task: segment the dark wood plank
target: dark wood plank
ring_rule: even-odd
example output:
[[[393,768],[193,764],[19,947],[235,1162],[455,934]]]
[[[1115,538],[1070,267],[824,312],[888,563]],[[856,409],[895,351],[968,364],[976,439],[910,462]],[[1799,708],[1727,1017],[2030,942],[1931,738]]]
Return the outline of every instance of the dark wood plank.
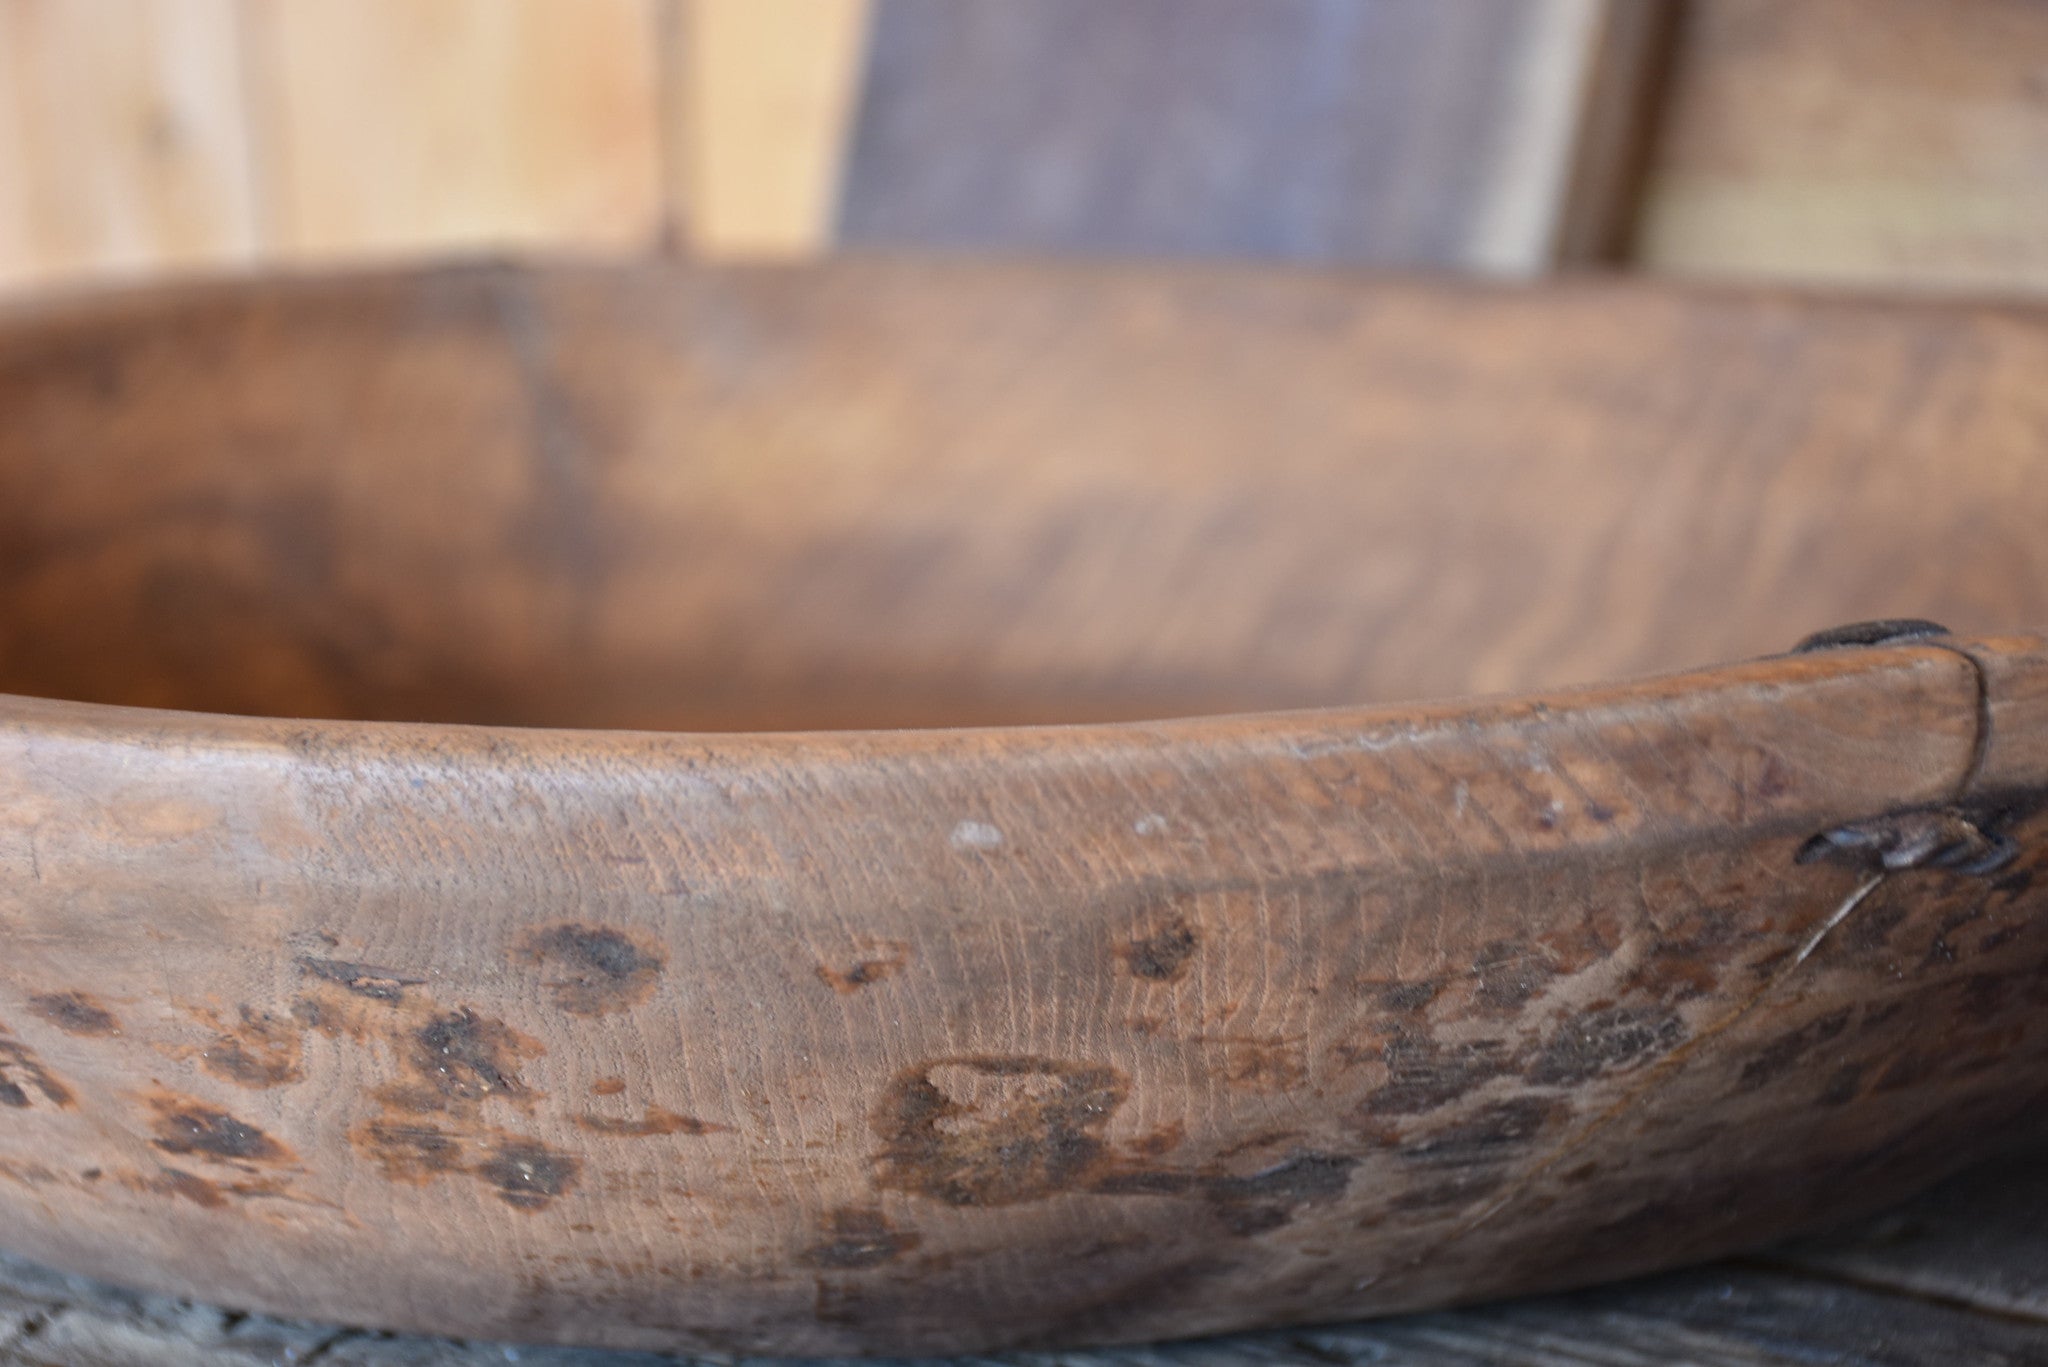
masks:
[[[2048,1149],[2028,1149],[2004,1161],[1983,1165],[1880,1217],[1783,1247],[1772,1254],[1773,1263],[1827,1274],[1866,1285],[1951,1301],[2005,1314],[2048,1320]]]
[[[1606,266],[1621,262],[1627,255],[1640,214],[1640,199],[1654,147],[1681,9],[1669,0],[1611,0],[1598,8],[1584,58],[1570,143],[1569,173],[1562,190],[1548,256],[1559,266]]]
[[[1351,1325],[1069,1353],[1011,1353],[973,1360],[994,1367],[1353,1367],[1666,1367],[1678,1363],[1717,1367],[1803,1367],[1820,1361],[1870,1367],[1916,1367],[1924,1363],[2036,1364],[2048,1358],[2048,1324],[1995,1316],[1823,1280],[1737,1267],[1716,1267],[1590,1292]],[[478,1343],[411,1335],[387,1335],[234,1314],[165,1298],[141,1296],[55,1274],[0,1255],[0,1367],[246,1367],[317,1363],[324,1367],[473,1367],[514,1362],[530,1367],[707,1367],[723,1359]]]
[[[2048,1325],[2003,1320],[1903,1297],[1887,1296],[1840,1284],[1735,1268],[1715,1268],[1621,1288],[1413,1318],[1329,1336],[1296,1336],[1321,1348],[1326,1342],[1346,1363],[1395,1362],[1450,1366],[1576,1367],[1580,1364],[1700,1364],[1704,1367],[1805,1367],[1816,1362],[1851,1363],[1861,1367],[1918,1367],[1927,1363],[2039,1364],[2048,1352]]]
[[[1043,0],[880,0],[848,169],[841,230],[845,242],[1232,256],[1385,264],[1529,268],[1545,248],[1551,231],[1552,165],[1565,159],[1587,31],[1584,5],[1482,0],[1449,6],[1431,0]]]

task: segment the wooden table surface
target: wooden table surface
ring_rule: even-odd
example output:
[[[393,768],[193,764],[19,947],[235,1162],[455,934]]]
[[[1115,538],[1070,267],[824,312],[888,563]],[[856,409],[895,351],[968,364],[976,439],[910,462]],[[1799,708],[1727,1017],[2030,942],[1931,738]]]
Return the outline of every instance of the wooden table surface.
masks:
[[[1091,1352],[1008,1354],[970,1361],[1041,1367],[1220,1367],[1227,1364],[1406,1367],[1500,1364],[1516,1367],[1810,1364],[2048,1364],[2048,1143],[2033,1143],[1885,1214],[1824,1236],[1702,1268],[1584,1292],[1349,1325]],[[255,1367],[259,1364],[460,1367],[512,1362],[549,1367],[656,1367],[711,1359],[468,1343],[273,1319],[109,1288],[0,1255],[0,1367]]]

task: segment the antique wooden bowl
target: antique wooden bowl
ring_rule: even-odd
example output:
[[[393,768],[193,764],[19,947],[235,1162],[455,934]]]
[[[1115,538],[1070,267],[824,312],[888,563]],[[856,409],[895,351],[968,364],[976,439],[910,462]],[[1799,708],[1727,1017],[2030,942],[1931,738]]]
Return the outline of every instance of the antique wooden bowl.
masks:
[[[2048,322],[2026,311],[1572,286],[1517,292],[1260,272],[852,263],[785,271],[477,269],[88,296],[0,316],[0,746],[0,1244],[70,1269],[250,1308],[474,1336],[753,1351],[924,1351],[1153,1338],[1391,1311],[1610,1278],[1716,1254],[1895,1198],[2001,1142],[2048,1085],[2043,785],[2048,782],[2048,647],[1900,623],[1793,642],[1832,621],[1913,612],[1984,630],[2048,620]],[[1744,656],[1749,662],[1619,684],[1575,685]]]

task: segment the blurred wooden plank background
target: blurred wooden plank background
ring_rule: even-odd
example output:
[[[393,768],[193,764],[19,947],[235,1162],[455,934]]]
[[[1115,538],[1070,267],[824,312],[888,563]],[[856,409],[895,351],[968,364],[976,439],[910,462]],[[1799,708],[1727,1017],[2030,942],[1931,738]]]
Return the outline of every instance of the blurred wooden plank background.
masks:
[[[0,0],[0,282],[19,284],[68,275],[246,264],[257,254],[256,181],[235,0]]]
[[[275,254],[295,259],[438,251],[478,242],[529,247],[560,243],[601,250],[647,250],[656,245],[664,215],[659,104],[662,30],[656,0],[243,0],[244,44],[260,159],[253,172],[264,211],[263,238]],[[186,0],[138,0],[145,7],[183,4]]]
[[[1707,275],[2004,291],[2048,288],[2048,4],[2035,0],[1135,0],[0,0],[0,284],[17,288],[78,278],[512,249],[624,254],[677,250],[722,257],[805,255],[847,246],[1245,256],[1524,275],[1588,261]]]
[[[1595,0],[1319,0],[1280,4],[1225,0],[880,0],[837,236],[849,244],[1218,256],[1462,268],[1526,275],[1549,265],[1575,141],[1576,101],[1605,5]]]
[[[1636,235],[1642,265],[1664,269],[1814,281],[1887,283],[1969,289],[2048,288],[2048,4],[2025,0],[1711,0],[1687,4]]]

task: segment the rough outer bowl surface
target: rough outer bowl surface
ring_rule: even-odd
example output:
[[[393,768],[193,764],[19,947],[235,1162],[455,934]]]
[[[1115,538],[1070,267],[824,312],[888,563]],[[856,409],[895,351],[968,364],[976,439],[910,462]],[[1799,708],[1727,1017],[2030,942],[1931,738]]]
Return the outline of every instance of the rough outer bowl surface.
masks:
[[[2043,897],[2048,653],[2036,636],[1868,630],[1785,653],[1806,628],[1901,608],[1996,623],[2045,619],[2036,484],[2048,327],[2024,313],[1579,287],[1504,293],[1295,274],[851,264],[776,272],[489,269],[187,288],[15,308],[0,332],[0,1238],[19,1252],[96,1275],[250,1308],[478,1337],[771,1352],[917,1352],[1146,1339],[1371,1314],[1611,1278],[1709,1256],[1892,1200],[1997,1143],[2048,1085]],[[1717,654],[1750,662],[1599,685]],[[1399,700],[1521,688],[1480,702]]]

